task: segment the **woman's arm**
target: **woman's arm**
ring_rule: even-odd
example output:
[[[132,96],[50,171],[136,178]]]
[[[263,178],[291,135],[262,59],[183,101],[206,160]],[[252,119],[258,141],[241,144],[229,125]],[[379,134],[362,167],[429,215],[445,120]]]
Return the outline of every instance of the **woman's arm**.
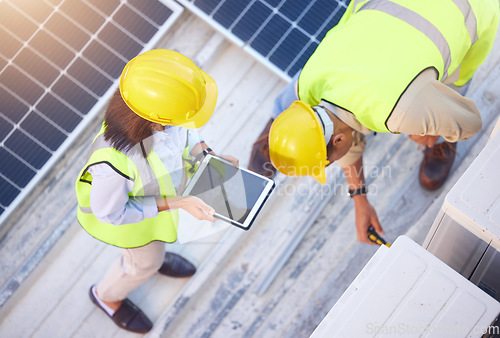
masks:
[[[89,167],[89,171],[93,178],[90,196],[90,203],[92,212],[100,222],[117,225],[141,222],[143,219],[156,217],[158,213],[156,202],[154,197],[140,197],[132,198],[128,195],[133,187],[133,181],[119,174],[108,165],[103,163]]]
[[[182,209],[189,213],[193,216],[199,220],[206,220],[212,222],[216,220],[214,217],[215,210],[204,202],[199,198],[194,196],[176,196],[174,197],[167,197],[157,198],[156,201],[158,211],[163,211],[177,209]]]
[[[106,164],[99,164],[88,168],[93,177],[90,199],[91,208],[93,213],[100,222],[117,225],[142,222],[144,219],[156,217],[160,211],[179,209],[183,209],[195,217],[200,220],[207,220],[211,222],[215,221],[213,215],[215,210],[198,198],[193,196],[179,196],[159,198],[151,197],[131,197],[127,194],[133,189],[133,181],[124,177],[116,172]]]

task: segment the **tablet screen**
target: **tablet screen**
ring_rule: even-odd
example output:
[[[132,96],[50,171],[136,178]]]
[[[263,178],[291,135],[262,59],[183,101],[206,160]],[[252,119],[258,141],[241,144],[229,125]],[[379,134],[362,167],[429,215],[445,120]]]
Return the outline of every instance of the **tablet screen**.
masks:
[[[193,195],[198,197],[214,208],[217,213],[243,224],[246,220],[252,209],[261,196],[269,181],[252,173],[236,168],[230,164],[221,161],[211,156],[207,165],[201,173],[194,185],[189,191],[189,195]]]

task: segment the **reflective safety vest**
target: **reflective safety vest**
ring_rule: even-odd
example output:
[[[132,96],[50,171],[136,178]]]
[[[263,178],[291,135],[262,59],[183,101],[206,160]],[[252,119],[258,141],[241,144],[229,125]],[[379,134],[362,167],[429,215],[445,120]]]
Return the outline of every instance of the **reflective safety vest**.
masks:
[[[115,225],[101,222],[93,215],[90,203],[90,194],[92,183],[92,175],[87,171],[91,166],[104,163],[108,165],[119,174],[129,180],[133,181],[133,188],[129,195],[131,197],[169,197],[177,195],[170,175],[160,159],[152,149],[151,138],[144,140],[124,153],[112,147],[110,143],[104,139],[104,124],[94,141],[91,148],[89,159],[79,174],[76,183],[76,192],[78,203],[77,218],[82,227],[92,236],[106,243],[125,248],[139,247],[147,244],[152,241],[157,240],[167,242],[173,242],[177,239],[178,210],[166,211],[159,212],[157,217],[146,219],[138,223]],[[196,168],[189,156],[189,148],[186,140],[186,146],[183,153],[184,165],[190,177]]]
[[[459,86],[470,80],[478,66],[483,62],[492,46],[498,24],[499,0],[420,0],[416,1],[398,0],[352,0],[338,25],[329,31],[300,73],[298,84],[299,99],[312,106],[324,100],[353,113],[358,121],[373,131],[388,132],[386,122],[401,96],[414,79],[425,69],[434,68],[439,74],[438,79],[443,82],[449,77],[448,82],[452,82]],[[474,52],[470,52],[471,46],[479,40],[482,48],[475,48]]]

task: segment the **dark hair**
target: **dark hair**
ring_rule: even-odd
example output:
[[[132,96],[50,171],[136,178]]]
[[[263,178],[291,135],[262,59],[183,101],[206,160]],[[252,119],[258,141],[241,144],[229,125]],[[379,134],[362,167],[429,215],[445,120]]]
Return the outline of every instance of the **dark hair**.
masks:
[[[154,123],[143,118],[136,114],[127,106],[118,89],[111,99],[105,113],[104,124],[106,127],[104,134],[105,140],[109,141],[115,149],[122,151],[128,150],[141,141],[152,135],[152,130]]]

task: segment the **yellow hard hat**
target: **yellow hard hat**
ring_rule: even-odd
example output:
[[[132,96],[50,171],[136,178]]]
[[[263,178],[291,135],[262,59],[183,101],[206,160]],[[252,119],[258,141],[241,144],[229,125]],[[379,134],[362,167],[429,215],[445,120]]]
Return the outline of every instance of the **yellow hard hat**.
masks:
[[[328,165],[326,144],[322,121],[313,108],[301,101],[294,101],[289,108],[284,111],[276,118],[271,127],[269,135],[269,146],[270,158],[273,165],[282,173],[289,176],[311,176],[322,184],[326,183],[325,167]],[[333,133],[333,125],[330,121],[330,130],[326,138],[330,139]]]
[[[174,125],[189,128],[198,128],[204,125],[209,119],[214,111],[217,99],[217,87],[214,80],[187,57],[175,51],[163,49],[157,49],[148,51],[133,58],[125,67],[121,75],[119,86],[122,97],[129,108],[140,116],[150,121],[166,125]]]

